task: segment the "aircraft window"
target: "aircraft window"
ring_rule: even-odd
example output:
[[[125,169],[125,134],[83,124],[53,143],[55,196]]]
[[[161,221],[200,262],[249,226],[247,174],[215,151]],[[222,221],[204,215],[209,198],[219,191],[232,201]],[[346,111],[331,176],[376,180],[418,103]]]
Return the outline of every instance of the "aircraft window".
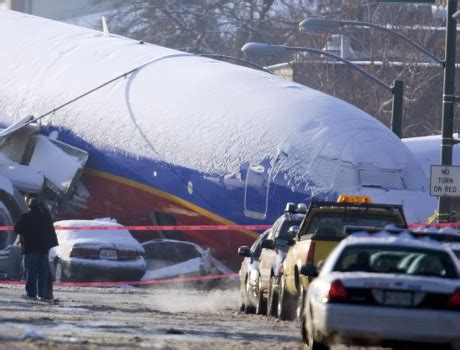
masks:
[[[405,188],[403,180],[399,171],[384,170],[380,169],[376,170],[362,169],[358,170],[359,182],[361,186],[366,187],[375,187],[387,189],[396,189],[400,190]]]

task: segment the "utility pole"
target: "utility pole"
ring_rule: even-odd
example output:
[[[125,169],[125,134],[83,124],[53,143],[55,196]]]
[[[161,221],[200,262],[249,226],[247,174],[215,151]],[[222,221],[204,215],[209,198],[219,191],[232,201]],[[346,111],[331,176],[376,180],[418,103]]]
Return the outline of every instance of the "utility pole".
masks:
[[[392,90],[393,97],[392,110],[391,129],[400,139],[402,136],[403,112],[404,85],[404,82],[400,80],[395,80],[393,84],[393,92]]]
[[[455,96],[455,73],[456,51],[456,31],[457,23],[453,16],[457,10],[457,0],[448,0],[447,8],[445,54],[444,74],[443,97],[442,124],[441,164],[441,165],[452,166],[452,155],[454,142],[453,137],[453,127]],[[450,215],[450,197],[439,196],[438,207],[439,222],[448,222]]]

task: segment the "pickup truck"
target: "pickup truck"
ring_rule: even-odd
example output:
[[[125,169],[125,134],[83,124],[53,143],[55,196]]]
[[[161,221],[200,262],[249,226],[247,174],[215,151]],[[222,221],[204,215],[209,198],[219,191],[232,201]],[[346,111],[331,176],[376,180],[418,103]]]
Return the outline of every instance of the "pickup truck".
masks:
[[[308,279],[299,272],[304,265],[321,263],[341,240],[346,237],[346,228],[350,226],[362,226],[383,228],[389,225],[407,229],[407,223],[401,205],[375,204],[370,203],[370,198],[361,196],[339,196],[339,202],[316,201],[311,203],[307,210],[305,217],[294,239],[289,242],[290,247],[282,266],[282,273],[279,284],[278,303],[277,313],[280,318],[287,320],[299,317],[303,306],[304,295],[309,283]]]

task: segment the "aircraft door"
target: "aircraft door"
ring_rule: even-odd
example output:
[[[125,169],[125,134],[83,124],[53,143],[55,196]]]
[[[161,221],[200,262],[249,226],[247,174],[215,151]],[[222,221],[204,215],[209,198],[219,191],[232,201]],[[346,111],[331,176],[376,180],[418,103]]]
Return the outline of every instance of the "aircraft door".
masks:
[[[258,164],[250,164],[247,169],[246,176],[244,196],[244,212],[245,216],[256,219],[263,220],[266,218],[268,207],[268,200],[270,183],[269,162]]]

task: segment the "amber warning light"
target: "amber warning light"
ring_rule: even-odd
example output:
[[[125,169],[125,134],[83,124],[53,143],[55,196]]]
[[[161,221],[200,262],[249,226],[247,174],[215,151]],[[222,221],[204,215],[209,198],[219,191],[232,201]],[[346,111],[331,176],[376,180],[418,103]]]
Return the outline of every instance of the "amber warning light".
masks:
[[[372,201],[371,197],[367,196],[349,195],[340,195],[338,198],[337,202],[340,203],[346,203],[365,204],[370,204],[373,202]]]

